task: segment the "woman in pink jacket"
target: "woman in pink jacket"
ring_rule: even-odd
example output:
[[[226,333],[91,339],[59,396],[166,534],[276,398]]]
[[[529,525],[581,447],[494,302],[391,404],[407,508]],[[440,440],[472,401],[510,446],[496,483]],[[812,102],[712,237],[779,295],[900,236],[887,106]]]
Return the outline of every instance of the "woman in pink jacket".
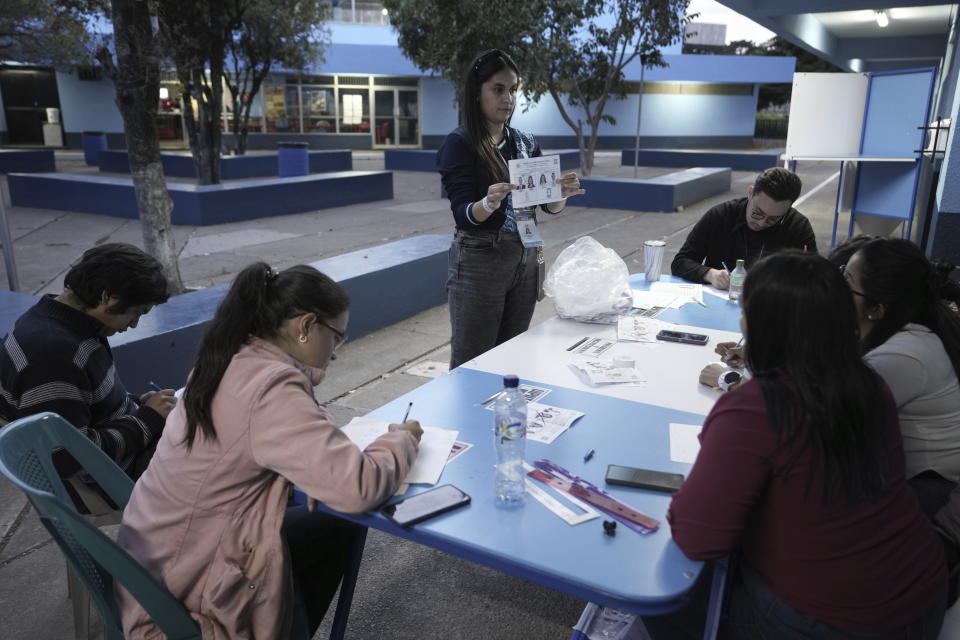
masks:
[[[361,452],[338,428],[312,394],[346,332],[349,300],[345,292],[329,278],[309,266],[296,266],[279,273],[258,262],[240,272],[206,332],[182,401],[170,415],[152,461],[136,485],[124,515],[117,541],[180,600],[200,624],[204,638],[288,638],[294,623],[294,589],[300,594],[310,635],[317,629],[339,584],[354,526],[334,517],[288,504],[292,484],[338,511],[361,512],[374,507],[396,491],[416,457],[421,428],[415,421],[396,426]],[[121,588],[117,594],[126,638],[160,637],[160,632],[140,605]]]

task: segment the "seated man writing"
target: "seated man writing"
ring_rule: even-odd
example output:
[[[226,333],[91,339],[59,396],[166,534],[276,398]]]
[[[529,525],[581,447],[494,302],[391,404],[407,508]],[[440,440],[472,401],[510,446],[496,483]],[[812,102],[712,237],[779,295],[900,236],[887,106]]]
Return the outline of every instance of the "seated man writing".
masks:
[[[729,286],[729,269],[733,269],[738,259],[744,260],[747,268],[763,256],[785,248],[817,251],[815,236],[808,219],[791,206],[800,195],[801,181],[797,175],[783,168],[776,167],[765,170],[747,190],[747,197],[734,199],[715,206],[708,210],[693,228],[671,264],[671,274],[692,282],[709,284],[725,291]]]
[[[88,250],[65,276],[63,293],[44,296],[18,319],[0,349],[0,424],[45,411],[55,412],[79,429],[135,479],[145,468],[163,428],[166,417],[176,402],[172,390],[147,392],[135,400],[128,395],[116,372],[107,337],[137,325],[140,317],[168,298],[166,281],[159,262],[136,247],[112,242]],[[70,473],[74,469],[61,465],[61,472]]]

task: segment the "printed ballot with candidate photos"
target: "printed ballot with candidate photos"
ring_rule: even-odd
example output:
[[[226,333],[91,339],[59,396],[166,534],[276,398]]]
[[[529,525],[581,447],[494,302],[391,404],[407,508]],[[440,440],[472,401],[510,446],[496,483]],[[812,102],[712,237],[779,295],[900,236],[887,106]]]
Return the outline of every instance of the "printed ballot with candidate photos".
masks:
[[[508,161],[510,183],[519,186],[512,193],[512,203],[514,208],[521,208],[554,202],[561,200],[561,185],[557,183],[561,176],[559,155],[550,155],[531,158],[523,158]]]

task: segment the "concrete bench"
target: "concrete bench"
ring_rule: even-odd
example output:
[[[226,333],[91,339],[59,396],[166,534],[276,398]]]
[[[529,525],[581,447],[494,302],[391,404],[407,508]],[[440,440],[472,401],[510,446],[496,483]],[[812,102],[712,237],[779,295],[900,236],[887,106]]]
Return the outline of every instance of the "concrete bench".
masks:
[[[576,206],[643,211],[674,211],[678,208],[729,190],[731,186],[731,168],[693,168],[648,179],[614,178],[590,176],[581,178],[581,184],[587,193],[576,198]]]
[[[785,151],[784,147],[754,151],[705,151],[685,150],[639,149],[639,166],[658,167],[726,167],[736,170],[759,172],[771,167],[779,166],[781,154]],[[635,149],[622,149],[621,166],[634,166]]]
[[[447,253],[452,238],[446,235],[426,235],[408,238],[318,261],[311,264],[338,282],[351,297],[349,336],[353,339],[386,327],[446,301]],[[165,387],[177,388],[183,385],[206,327],[229,288],[229,283],[173,297],[166,303],[158,306],[141,319],[137,328],[111,337],[110,341],[119,372],[126,387],[131,390],[147,390],[151,380]],[[36,301],[36,297],[0,290],[0,336],[5,335],[20,315]]]
[[[0,174],[31,172],[56,172],[54,151],[49,149],[27,150],[0,149]]]
[[[397,150],[387,149],[384,153],[384,165],[386,170],[402,170],[436,172],[436,150],[401,149]],[[572,170],[580,166],[579,150],[573,149],[564,149],[562,150],[550,150],[544,151],[544,155],[560,155],[561,171]]]
[[[255,154],[239,156],[225,156],[221,158],[221,179],[226,180],[278,176],[278,155],[274,154]],[[319,150],[308,152],[310,173],[315,173],[353,170],[352,153],[348,150]],[[162,153],[160,156],[166,176],[196,178],[196,171],[192,155],[188,153]],[[99,154],[99,168],[100,172],[130,173],[127,150],[102,150]]]
[[[298,213],[352,204],[393,198],[392,172],[386,171],[364,172],[347,171],[288,178],[260,179],[201,186],[181,183],[168,183],[167,187],[174,204],[172,215],[172,224],[207,225]],[[99,214],[135,219],[139,216],[131,179],[81,174],[46,173],[42,174],[9,174],[8,181],[12,205]]]

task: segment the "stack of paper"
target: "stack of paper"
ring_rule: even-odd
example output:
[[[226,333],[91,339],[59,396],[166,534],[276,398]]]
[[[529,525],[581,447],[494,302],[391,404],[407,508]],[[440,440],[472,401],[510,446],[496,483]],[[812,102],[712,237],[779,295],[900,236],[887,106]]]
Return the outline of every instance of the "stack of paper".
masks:
[[[436,484],[439,480],[457,437],[459,431],[424,426],[416,461],[405,479],[406,483],[417,484],[415,483]],[[358,417],[342,428],[343,432],[362,450],[383,434],[388,432],[389,422]]]
[[[612,359],[591,359],[593,360],[575,361],[569,365],[591,385],[618,384],[630,384],[637,385],[644,384],[646,380],[637,369],[630,367],[620,367]]]
[[[678,298],[675,309],[691,301],[703,305],[703,285],[692,283],[679,283],[653,282],[649,290],[655,294],[672,295]]]
[[[647,318],[631,316],[621,317],[618,321],[618,340],[623,341],[630,341],[652,343],[656,342],[656,336],[659,331],[667,327],[669,325],[661,321]]]

